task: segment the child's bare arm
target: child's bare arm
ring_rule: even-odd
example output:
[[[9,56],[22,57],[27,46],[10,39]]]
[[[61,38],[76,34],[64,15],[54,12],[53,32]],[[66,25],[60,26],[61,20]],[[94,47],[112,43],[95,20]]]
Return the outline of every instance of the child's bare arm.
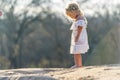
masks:
[[[76,38],[75,36],[75,42],[78,42],[79,37],[83,27],[82,26],[78,26]]]

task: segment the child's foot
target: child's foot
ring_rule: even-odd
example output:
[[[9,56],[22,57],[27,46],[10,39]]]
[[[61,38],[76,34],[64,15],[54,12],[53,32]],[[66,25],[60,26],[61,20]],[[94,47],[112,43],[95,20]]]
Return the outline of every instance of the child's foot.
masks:
[[[78,68],[82,67],[83,66],[79,66],[75,65],[71,67],[71,69]]]
[[[77,65],[75,65],[70,68],[73,69],[77,67]]]

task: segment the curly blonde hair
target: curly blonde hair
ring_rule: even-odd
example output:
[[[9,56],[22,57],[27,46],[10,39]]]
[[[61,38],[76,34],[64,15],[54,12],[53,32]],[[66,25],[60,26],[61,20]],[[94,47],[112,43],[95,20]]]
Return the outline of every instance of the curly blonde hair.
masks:
[[[65,12],[69,12],[67,13],[74,11],[78,13],[79,13],[79,15],[83,17],[87,25],[87,20],[85,16],[84,15],[83,11],[81,10],[78,4],[79,3],[73,2],[72,2],[68,4],[65,9]],[[69,18],[69,17],[68,16],[68,18]]]
[[[74,2],[72,2],[68,4],[65,9],[66,12],[78,11],[80,15],[80,16],[84,16],[84,15],[78,4]]]

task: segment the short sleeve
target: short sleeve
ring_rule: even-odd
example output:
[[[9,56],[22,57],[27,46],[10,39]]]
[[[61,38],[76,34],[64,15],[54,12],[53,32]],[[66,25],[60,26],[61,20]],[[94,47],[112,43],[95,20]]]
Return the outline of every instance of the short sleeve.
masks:
[[[76,26],[75,24],[76,28],[79,26],[84,27],[82,28],[86,28],[86,24],[84,20],[80,20],[76,21]]]
[[[70,30],[77,30],[78,26],[80,26],[84,28],[86,28],[87,25],[86,24],[84,20],[79,20],[75,22],[74,22],[71,27]]]

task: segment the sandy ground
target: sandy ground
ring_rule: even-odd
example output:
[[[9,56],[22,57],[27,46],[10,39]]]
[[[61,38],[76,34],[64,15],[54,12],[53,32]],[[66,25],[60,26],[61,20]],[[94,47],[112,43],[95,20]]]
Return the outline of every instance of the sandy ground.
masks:
[[[102,66],[88,66],[80,68],[73,69],[67,68],[34,68],[16,69],[4,70],[0,70],[0,80],[120,80],[120,65],[106,65]]]

